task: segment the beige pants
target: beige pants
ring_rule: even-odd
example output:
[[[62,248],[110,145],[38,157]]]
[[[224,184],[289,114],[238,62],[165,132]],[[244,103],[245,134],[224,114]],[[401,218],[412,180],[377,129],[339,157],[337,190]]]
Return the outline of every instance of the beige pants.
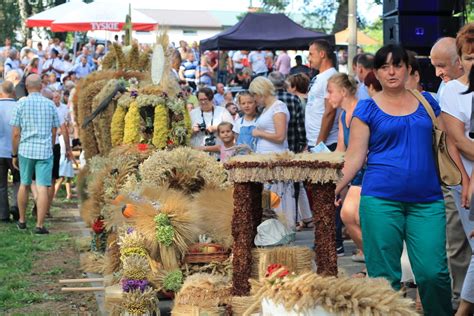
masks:
[[[447,233],[447,253],[449,269],[451,274],[452,282],[453,308],[457,309],[459,304],[460,296],[463,284],[471,258],[471,249],[463,228],[456,205],[452,191],[457,189],[448,189],[443,187],[443,191],[446,209],[446,217],[447,223],[446,227]]]

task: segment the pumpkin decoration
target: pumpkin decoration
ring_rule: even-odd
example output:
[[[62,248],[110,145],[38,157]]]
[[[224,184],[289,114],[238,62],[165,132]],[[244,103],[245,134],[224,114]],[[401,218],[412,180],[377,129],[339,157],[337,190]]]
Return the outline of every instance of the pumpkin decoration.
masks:
[[[127,203],[127,204],[124,205],[122,209],[122,214],[125,218],[129,218],[133,216],[136,212],[136,208],[135,205]]]
[[[277,193],[273,193],[275,192],[270,192],[270,205],[272,209],[278,208],[280,204],[281,200]]]
[[[122,195],[117,195],[115,199],[111,202],[112,205],[117,206],[121,204],[125,199],[126,198]]]

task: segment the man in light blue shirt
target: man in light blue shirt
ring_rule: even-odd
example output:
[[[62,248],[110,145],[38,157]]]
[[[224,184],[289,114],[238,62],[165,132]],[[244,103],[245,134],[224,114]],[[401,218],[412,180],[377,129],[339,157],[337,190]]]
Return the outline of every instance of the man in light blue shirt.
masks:
[[[12,128],[9,124],[16,104],[14,97],[14,86],[12,82],[8,81],[4,81],[0,86],[0,221],[6,223],[10,222],[10,213],[12,214],[14,219],[18,220],[18,215],[17,196],[19,185],[19,174],[17,170],[13,168],[11,154],[12,156]],[[8,177],[9,169],[13,177],[13,195],[11,207],[9,207],[8,190]]]
[[[28,194],[32,181],[33,173],[36,177],[37,197],[37,222],[35,232],[37,234],[49,234],[48,230],[43,226],[46,213],[49,206],[49,202],[48,187],[51,186],[52,179],[53,157],[53,146],[56,136],[56,130],[60,126],[57,112],[54,103],[40,94],[42,87],[41,79],[37,74],[32,74],[26,78],[26,87],[29,93],[28,97],[21,99],[18,103],[10,123],[13,127],[12,146],[12,162],[14,167],[20,171],[20,177],[21,183],[18,195],[18,200],[20,216],[17,226],[20,230],[26,230],[26,209],[28,201]]]
[[[225,89],[224,84],[220,83],[217,83],[216,87],[216,91],[213,99],[214,105],[219,106],[224,106],[225,98],[224,100]]]
[[[82,56],[80,59],[80,64],[76,64],[73,69],[74,73],[75,72],[78,79],[85,77],[93,71],[91,67],[87,62],[87,60],[85,56]]]

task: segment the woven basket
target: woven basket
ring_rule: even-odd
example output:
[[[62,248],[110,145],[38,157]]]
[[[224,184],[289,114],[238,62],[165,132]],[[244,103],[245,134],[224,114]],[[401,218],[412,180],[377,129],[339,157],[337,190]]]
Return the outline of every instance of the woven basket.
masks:
[[[225,307],[208,307],[204,308],[190,305],[175,305],[172,310],[171,313],[172,316],[227,316]]]
[[[232,314],[235,316],[241,316],[254,304],[255,300],[256,299],[252,296],[233,296],[232,299]],[[261,309],[261,305],[258,305],[254,311],[251,312],[253,313],[260,313]]]
[[[252,258],[253,256],[251,271],[251,278],[258,279],[264,278],[268,267],[271,264],[281,264],[286,266],[290,272],[294,272],[298,274],[305,272],[311,271],[313,266],[312,262],[314,258],[314,251],[313,251],[307,247],[295,246],[289,247],[259,248],[252,250]]]
[[[224,261],[229,257],[230,251],[225,249],[222,245],[210,243],[197,243],[190,246],[184,260],[187,263],[201,263],[220,262]],[[213,247],[217,248],[217,251],[212,253],[203,253],[198,251],[204,247]]]

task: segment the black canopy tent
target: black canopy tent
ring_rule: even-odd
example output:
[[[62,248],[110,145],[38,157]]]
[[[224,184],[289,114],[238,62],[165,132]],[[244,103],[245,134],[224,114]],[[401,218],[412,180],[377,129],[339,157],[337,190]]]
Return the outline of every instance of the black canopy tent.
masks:
[[[209,50],[238,50],[242,49],[255,50],[265,49],[266,50],[277,50],[288,49],[303,50],[308,49],[308,45],[312,40],[321,39],[328,40],[331,44],[335,43],[335,36],[308,30],[299,25],[283,14],[255,13],[248,13],[240,22],[228,29],[210,38],[200,41],[200,48],[202,51]]]

